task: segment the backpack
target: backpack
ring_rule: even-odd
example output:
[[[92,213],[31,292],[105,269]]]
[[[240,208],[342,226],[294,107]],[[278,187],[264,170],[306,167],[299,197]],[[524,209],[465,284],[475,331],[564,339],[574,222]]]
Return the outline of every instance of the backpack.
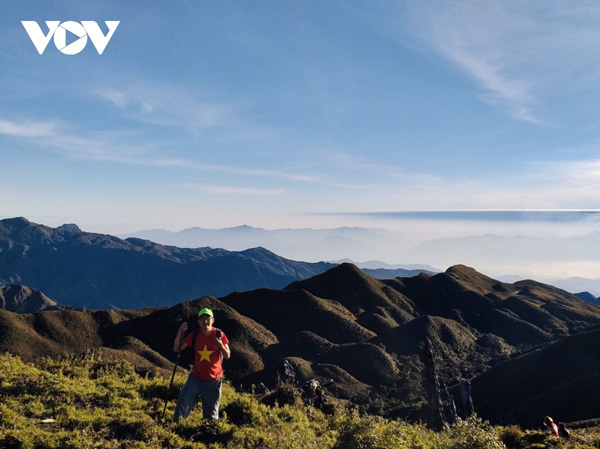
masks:
[[[566,438],[566,439],[570,438],[571,434],[569,430],[567,429],[563,423],[559,423],[558,425],[558,429],[559,435],[561,438]]]

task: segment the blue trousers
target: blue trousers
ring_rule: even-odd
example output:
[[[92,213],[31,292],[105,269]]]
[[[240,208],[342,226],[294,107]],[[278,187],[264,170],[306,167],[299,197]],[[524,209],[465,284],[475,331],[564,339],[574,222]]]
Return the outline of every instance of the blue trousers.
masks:
[[[194,375],[190,374],[185,384],[180,393],[176,406],[174,416],[175,423],[181,418],[187,418],[201,397],[202,402],[203,419],[219,419],[219,409],[221,398],[221,393],[222,379],[211,381],[204,381],[197,379]]]

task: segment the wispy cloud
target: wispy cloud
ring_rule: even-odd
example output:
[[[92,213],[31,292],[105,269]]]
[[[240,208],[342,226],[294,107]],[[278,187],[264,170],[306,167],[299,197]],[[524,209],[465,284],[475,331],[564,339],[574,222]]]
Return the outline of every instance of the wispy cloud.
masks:
[[[232,174],[242,175],[256,177],[276,178],[291,181],[307,183],[319,183],[323,182],[318,177],[308,174],[287,172],[282,170],[273,170],[254,168],[247,168],[239,166],[214,164],[204,163],[181,158],[171,159],[153,159],[142,161],[146,165],[179,167],[189,169],[193,169],[209,171],[214,171]]]
[[[216,88],[201,88],[197,82],[180,84],[166,81],[156,81],[150,77],[133,81],[122,82],[119,86],[110,86],[94,90],[95,97],[111,107],[111,114],[115,115],[132,126],[149,132],[162,133],[166,130],[159,127],[169,128],[180,136],[188,137],[227,146],[269,142],[282,144],[289,141],[292,130],[265,122],[262,118],[260,95],[254,92],[234,97],[227,92],[222,93]]]
[[[485,180],[471,180],[454,184],[450,183],[445,186],[442,195],[450,195],[462,198],[462,207],[485,209],[518,209],[581,210],[596,210],[600,204],[600,159],[590,159],[582,161],[565,161],[539,162],[531,163],[525,175],[516,175],[508,176],[500,182],[495,182],[491,179]]]
[[[21,122],[9,121],[0,119],[0,134],[16,137],[34,138],[51,136],[56,133],[56,122],[40,122],[33,121]]]
[[[565,162],[559,163],[546,163],[545,165],[548,170],[555,173],[559,172],[565,176],[559,179],[564,179],[564,182],[577,188],[582,187],[589,187],[597,189],[600,196],[600,159],[593,159],[595,160]]]
[[[416,182],[422,184],[438,183],[441,180],[436,176],[425,173],[410,172],[395,164],[391,163],[385,164],[380,162],[376,162],[367,157],[353,155],[337,150],[319,150],[319,157],[330,170],[339,169],[343,171],[345,176],[353,179],[357,179],[357,174],[362,178],[371,180],[375,179],[379,182],[391,182],[411,184]]]
[[[183,127],[193,130],[206,129],[222,125],[233,120],[234,108],[230,105],[208,99],[201,99],[188,92],[183,92],[171,86],[152,85],[145,81],[145,83],[121,88],[108,88],[98,91],[97,94],[114,106],[128,113],[137,121],[166,126]]]
[[[524,30],[534,28],[527,19],[513,13],[510,9],[499,5],[470,2],[434,10],[430,8],[428,17],[430,26],[429,40],[438,52],[475,80],[487,93],[482,97],[507,109],[516,118],[532,122],[540,121],[534,114],[535,100],[530,81],[518,70],[523,61],[519,61],[517,55],[522,52],[528,41],[523,42],[522,37]],[[521,39],[521,46],[515,46]]]
[[[573,161],[532,162],[520,171],[491,174],[487,173],[460,178],[454,177],[438,177],[425,172],[406,172],[400,167],[371,162],[368,158],[357,157],[339,152],[331,152],[322,155],[323,165],[332,173],[328,178],[329,196],[339,195],[338,208],[331,210],[360,210],[367,212],[394,210],[503,210],[596,210],[600,204],[600,159]]]
[[[211,193],[229,195],[259,196],[276,196],[284,194],[285,190],[277,188],[269,189],[264,189],[252,187],[224,186],[193,184],[179,184],[179,187],[190,188]]]
[[[595,5],[582,6],[566,1],[555,2],[553,8],[547,8],[545,3],[507,0],[502,2],[482,2],[473,0],[457,2],[414,3],[409,9],[415,22],[411,28],[416,36],[470,77],[484,90],[483,99],[501,107],[517,119],[535,123],[545,123],[548,113],[546,101],[555,94],[555,90],[575,89],[582,85],[596,86],[600,75],[600,61],[597,56],[597,43],[600,38],[600,30],[597,25],[600,9]]]
[[[60,152],[71,157],[90,160],[100,160],[118,162],[125,162],[132,160],[148,151],[149,146],[141,144],[126,144],[122,142],[130,140],[131,136],[125,132],[87,132],[85,136],[70,132],[65,124],[59,121],[37,121],[33,120],[13,121],[0,119],[0,134],[27,142],[40,148],[49,149]]]
[[[138,139],[136,135],[118,131],[106,132],[92,132],[82,136],[67,130],[67,126],[57,122],[29,121],[19,122],[0,119],[0,133],[13,138],[19,138],[41,148],[57,151],[67,156],[84,160],[92,160],[142,166],[169,167],[182,168],[187,170],[210,171],[259,178],[267,178],[304,183],[319,183],[323,181],[312,174],[291,172],[282,170],[254,168],[232,165],[208,163],[187,158],[165,158],[158,155],[161,149],[143,140]]]
[[[439,42],[439,49],[445,56],[459,66],[477,81],[488,93],[482,96],[486,101],[497,104],[509,110],[510,114],[518,119],[534,123],[540,123],[540,119],[536,117],[534,111],[535,101],[531,88],[525,80],[514,78],[503,72],[503,67],[487,55],[476,54],[470,47],[456,35],[451,39]]]

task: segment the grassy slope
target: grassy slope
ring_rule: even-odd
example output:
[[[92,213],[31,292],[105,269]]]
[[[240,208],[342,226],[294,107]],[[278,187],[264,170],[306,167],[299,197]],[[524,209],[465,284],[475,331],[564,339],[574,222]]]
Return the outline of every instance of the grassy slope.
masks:
[[[89,351],[78,356],[72,356],[59,360],[43,359],[36,365],[22,363],[20,358],[7,354],[0,355],[0,447],[29,449],[62,448],[66,449],[109,448],[179,448],[183,449],[218,448],[253,448],[276,449],[314,447],[321,449],[408,449],[503,449],[502,439],[512,448],[560,447],[566,449],[585,449],[598,447],[600,436],[596,428],[574,429],[570,442],[560,442],[537,431],[523,432],[516,428],[491,427],[477,418],[459,423],[437,434],[422,426],[370,416],[362,416],[329,403],[325,411],[302,405],[296,393],[291,388],[282,388],[279,405],[265,406],[252,395],[237,393],[225,382],[222,406],[222,419],[216,422],[203,422],[199,411],[195,410],[188,419],[176,424],[171,420],[176,394],[186,378],[181,371],[175,378],[174,388],[168,391],[168,377],[138,376],[130,363],[113,358],[111,352]],[[161,419],[165,399],[168,399],[166,420]]]

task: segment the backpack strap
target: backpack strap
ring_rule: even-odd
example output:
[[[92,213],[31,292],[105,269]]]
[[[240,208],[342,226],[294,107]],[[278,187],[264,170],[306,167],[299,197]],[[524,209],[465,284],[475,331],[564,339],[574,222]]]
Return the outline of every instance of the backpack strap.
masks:
[[[194,352],[195,350],[195,346],[197,337],[201,329],[199,328],[198,328],[194,331],[192,341],[192,345],[191,347]],[[215,328],[217,337],[220,338],[222,332],[219,328]]]
[[[200,328],[197,328],[194,332],[193,334],[191,350],[195,351],[195,346],[197,337],[199,332],[200,332]]]

